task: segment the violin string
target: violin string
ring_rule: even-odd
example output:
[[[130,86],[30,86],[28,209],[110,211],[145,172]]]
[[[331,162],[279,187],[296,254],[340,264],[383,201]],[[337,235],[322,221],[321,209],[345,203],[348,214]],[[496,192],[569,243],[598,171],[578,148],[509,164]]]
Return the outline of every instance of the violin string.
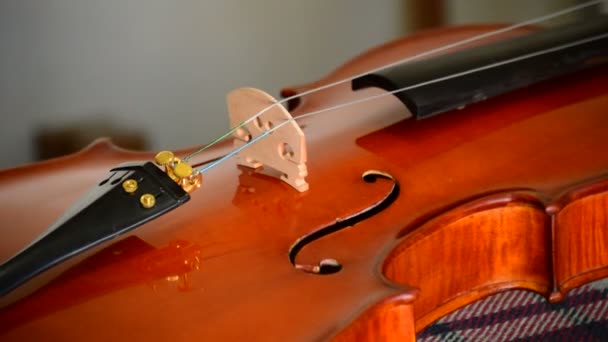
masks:
[[[470,37],[453,43],[447,44],[437,48],[431,49],[379,67],[336,81],[284,98],[264,108],[254,115],[229,130],[209,143],[195,150],[182,159],[186,161],[232,135],[239,129],[248,124],[274,107],[285,104],[292,100],[343,84],[368,74],[378,72],[392,67],[410,62],[442,52],[470,43],[514,30],[518,28],[546,21],[592,6],[600,4],[604,0],[593,0],[577,5],[573,6],[545,15],[524,21],[499,29]]]
[[[245,144],[238,147],[221,157],[199,169],[198,172],[202,173],[206,172],[253,144],[279,129],[290,122],[306,118],[357,104],[392,95],[405,91],[463,76],[515,62],[544,54],[566,49],[574,46],[591,42],[601,39],[608,38],[608,33],[598,35],[538,51],[475,68],[426,81],[394,90],[343,103],[303,114],[291,119],[287,119],[267,130],[258,136],[252,139]]]

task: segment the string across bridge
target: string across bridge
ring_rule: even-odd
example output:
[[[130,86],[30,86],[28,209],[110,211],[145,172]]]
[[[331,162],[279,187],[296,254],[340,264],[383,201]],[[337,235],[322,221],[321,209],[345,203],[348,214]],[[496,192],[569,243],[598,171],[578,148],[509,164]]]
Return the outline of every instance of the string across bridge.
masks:
[[[273,120],[273,125],[263,128],[259,125],[260,129],[259,133],[255,136],[251,136],[235,145],[235,149],[218,159],[205,165],[199,169],[200,174],[206,172],[233,156],[238,154],[245,149],[262,140],[267,138],[273,133],[288,125],[293,125],[295,121],[325,113],[335,110],[407,91],[413,89],[422,87],[491,69],[529,59],[547,54],[564,50],[581,45],[596,42],[608,38],[608,33],[603,33],[589,37],[566,43],[514,57],[455,73],[388,91],[378,94],[331,106],[314,111],[302,114],[295,118],[287,114],[277,120]],[[266,107],[255,115],[245,120],[240,125],[236,125],[234,130],[238,137],[238,132],[248,125],[255,128],[249,123],[257,121],[263,115],[273,109],[287,113],[287,111],[281,106],[275,106],[281,101],[275,101],[273,104]],[[254,163],[246,162],[240,162],[240,164],[248,166],[257,167],[261,166]],[[284,171],[285,169],[278,168],[284,175],[289,174],[297,175],[297,173]],[[299,162],[302,170],[306,168],[300,164],[305,163],[305,158]],[[306,172],[302,171],[299,179],[305,178]],[[241,111],[240,119],[246,117]],[[298,154],[305,155],[305,146],[304,151]],[[297,132],[302,132],[298,127]],[[272,150],[267,153],[273,154]],[[266,97],[272,99],[268,94]],[[298,186],[291,185],[298,189]],[[261,162],[261,159],[255,159]],[[299,191],[305,191],[300,188]],[[235,120],[232,120],[234,125]],[[303,135],[301,139],[303,142]],[[253,106],[252,109],[257,107]]]
[[[246,120],[234,126],[225,133],[207,144],[185,156],[183,160],[187,162],[193,157],[209,148],[233,135],[237,130],[242,128],[273,108],[278,106],[282,106],[290,101],[346,83],[368,74],[378,72],[392,67],[435,55],[464,45],[495,36],[527,26],[536,24],[550,20],[593,6],[601,4],[602,0],[593,0],[577,5],[573,6],[545,15],[527,20],[496,30],[477,35],[413,55],[405,58],[362,73],[333,82],[281,99],[257,112]],[[221,158],[215,163],[210,164],[205,167],[198,170],[203,173],[225,160]],[[239,152],[239,150],[229,155],[231,156]],[[271,131],[278,129],[276,125]],[[333,107],[327,110],[338,109]],[[253,139],[250,144],[254,143]]]

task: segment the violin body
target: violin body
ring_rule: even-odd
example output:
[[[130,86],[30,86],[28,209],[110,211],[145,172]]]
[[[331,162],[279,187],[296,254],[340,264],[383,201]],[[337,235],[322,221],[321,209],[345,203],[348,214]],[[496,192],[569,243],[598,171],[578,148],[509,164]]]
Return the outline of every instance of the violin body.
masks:
[[[0,309],[0,337],[4,340],[191,340],[214,341],[241,340],[294,341],[341,340],[393,341],[414,340],[416,332],[453,310],[497,292],[517,288],[538,292],[552,301],[559,301],[570,289],[608,275],[608,68],[600,66],[489,99],[449,113],[419,121],[407,120],[408,112],[398,99],[388,96],[300,120],[308,145],[308,191],[298,192],[277,179],[229,161],[206,173],[201,187],[187,204],[108,243],[46,283],[33,293]],[[152,159],[154,154],[121,150],[102,140],[77,154],[0,172],[0,260],[6,260],[28,245],[115,166],[127,161]],[[455,41],[497,28],[493,26],[465,26],[417,34],[368,51],[316,83],[284,90],[286,96]],[[289,106],[293,116],[383,92],[379,89],[352,91],[347,84],[307,96]],[[293,257],[298,265],[317,265],[320,260],[336,259],[342,268],[327,275],[307,273],[290,262],[292,245],[327,228],[333,232],[301,246]],[[210,160],[230,151],[231,144],[221,144],[198,155],[195,162]],[[375,207],[382,209],[335,232],[331,227]],[[365,182],[362,175],[373,169],[391,177]],[[531,29],[520,29],[506,35],[524,35]]]

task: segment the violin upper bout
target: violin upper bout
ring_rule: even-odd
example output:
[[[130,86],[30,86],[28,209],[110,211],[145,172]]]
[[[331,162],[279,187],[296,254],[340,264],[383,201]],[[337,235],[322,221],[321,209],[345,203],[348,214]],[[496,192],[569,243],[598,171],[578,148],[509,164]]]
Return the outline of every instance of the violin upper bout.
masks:
[[[117,145],[113,143],[112,139],[108,137],[102,137],[96,139],[76,153],[86,153],[112,151],[123,151],[124,149]]]
[[[86,161],[91,161],[96,164],[103,164],[102,169],[106,170],[105,165],[111,167],[117,164],[134,160],[149,160],[153,156],[150,152],[138,151],[126,149],[117,145],[108,137],[102,137],[96,139],[86,146],[74,153],[42,161],[41,164],[52,163],[73,164],[80,165]]]
[[[77,152],[68,156],[68,157],[73,156],[98,158],[102,156],[107,156],[115,158],[118,160],[131,160],[135,158],[140,159],[150,159],[150,153],[146,152],[131,150],[116,145],[110,137],[101,137],[94,140]]]

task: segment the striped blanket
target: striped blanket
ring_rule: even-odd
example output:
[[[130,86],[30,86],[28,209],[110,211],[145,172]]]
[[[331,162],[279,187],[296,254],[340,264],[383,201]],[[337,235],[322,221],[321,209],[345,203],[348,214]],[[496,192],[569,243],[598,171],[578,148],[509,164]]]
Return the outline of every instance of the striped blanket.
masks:
[[[466,342],[475,341],[608,341],[608,278],[572,290],[562,302],[555,304],[549,304],[544,297],[527,291],[516,290],[500,293],[469,305],[446,316],[420,333],[416,339],[423,342],[450,341]]]

